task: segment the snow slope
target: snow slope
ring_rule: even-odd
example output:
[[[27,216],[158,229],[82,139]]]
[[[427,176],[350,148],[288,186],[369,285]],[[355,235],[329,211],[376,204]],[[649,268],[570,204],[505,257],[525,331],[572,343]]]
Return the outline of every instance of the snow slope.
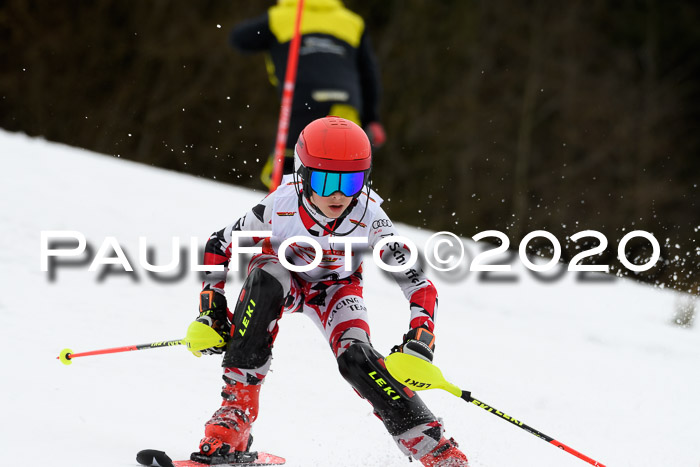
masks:
[[[196,313],[199,283],[196,273],[188,272],[182,280],[164,284],[147,275],[138,262],[138,236],[146,236],[161,265],[170,257],[171,237],[204,239],[254,205],[264,194],[0,131],[0,331],[2,335],[0,423],[1,465],[66,467],[135,466],[135,453],[142,448],[160,448],[181,459],[197,447],[203,424],[219,405],[220,357],[195,358],[182,347],[81,358],[67,368],[55,359],[66,346],[78,352],[182,337]],[[676,293],[621,280],[581,283],[570,274],[546,284],[519,266],[511,283],[482,282],[473,273],[462,279],[449,281],[432,274],[440,295],[436,363],[450,380],[486,402],[609,466],[697,467],[700,463],[700,330],[676,328],[670,324]],[[366,403],[355,395],[338,373],[329,348],[311,322],[301,315],[283,317],[272,372],[263,387],[254,447],[287,457],[289,466],[395,466],[408,465]],[[586,463],[441,390],[421,393],[432,410],[444,418],[449,435],[457,440],[475,467],[576,467]],[[88,271],[89,261],[76,266],[59,268],[53,281],[40,268],[40,231],[73,230],[82,232],[96,250],[107,236],[116,237],[136,272],[108,275],[100,281],[98,272]],[[399,289],[367,260],[365,296],[369,309],[375,347],[384,354],[399,341],[408,323],[408,306]],[[401,232],[420,245],[432,233],[402,225]],[[242,280],[232,272],[228,290],[238,290]]]

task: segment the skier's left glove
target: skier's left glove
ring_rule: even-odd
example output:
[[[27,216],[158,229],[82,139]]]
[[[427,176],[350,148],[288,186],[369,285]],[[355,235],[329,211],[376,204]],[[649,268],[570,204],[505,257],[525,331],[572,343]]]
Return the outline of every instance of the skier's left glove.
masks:
[[[392,347],[392,352],[401,352],[407,354],[412,355],[432,363],[435,346],[435,336],[431,331],[423,327],[419,327],[410,330],[406,335],[405,333],[403,344]]]

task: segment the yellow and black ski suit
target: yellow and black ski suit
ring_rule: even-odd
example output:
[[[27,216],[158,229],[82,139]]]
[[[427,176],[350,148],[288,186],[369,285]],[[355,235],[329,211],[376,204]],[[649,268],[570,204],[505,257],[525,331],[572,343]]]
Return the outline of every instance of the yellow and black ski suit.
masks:
[[[313,120],[329,115],[336,115],[351,120],[364,127],[370,123],[379,121],[378,108],[381,90],[377,65],[363,19],[358,15],[344,7],[340,0],[305,0],[301,30],[301,40],[298,66],[290,124],[286,147],[291,152],[302,129]],[[297,4],[297,0],[281,0],[262,15],[235,26],[229,39],[234,47],[244,53],[267,52],[266,58],[269,77],[281,96],[290,42],[293,36]],[[285,173],[291,173],[291,164],[286,164]]]

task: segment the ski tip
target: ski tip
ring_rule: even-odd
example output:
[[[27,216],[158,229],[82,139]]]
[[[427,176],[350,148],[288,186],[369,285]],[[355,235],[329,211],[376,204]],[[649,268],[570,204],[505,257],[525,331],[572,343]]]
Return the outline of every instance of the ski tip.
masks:
[[[147,449],[138,452],[136,457],[136,461],[140,464],[145,466],[162,467],[175,467],[172,461],[170,458],[165,452],[151,449]]]
[[[258,452],[258,462],[262,465],[283,465],[286,463],[286,459],[282,457],[262,452]]]

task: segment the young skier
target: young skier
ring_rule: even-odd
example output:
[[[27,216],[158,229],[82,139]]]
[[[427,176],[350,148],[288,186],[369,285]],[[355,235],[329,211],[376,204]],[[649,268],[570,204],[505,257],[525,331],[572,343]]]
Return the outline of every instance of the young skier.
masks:
[[[224,272],[208,272],[203,283],[198,320],[210,326],[227,341],[223,362],[225,382],[222,405],[205,425],[205,435],[192,459],[211,463],[224,462],[228,453],[249,450],[251,426],[258,416],[258,398],[261,385],[270,367],[272,347],[278,331],[278,321],[284,313],[302,312],[310,317],[325,335],[336,358],[341,374],[362,398],[367,399],[404,454],[420,460],[424,466],[467,466],[467,460],[453,439],[445,439],[441,420],[431,413],[419,396],[393,378],[385,368],[383,357],[372,347],[366,309],[362,299],[363,279],[359,255],[345,255],[346,245],[329,241],[330,236],[366,238],[372,248],[381,240],[398,234],[381,206],[382,199],[370,188],[371,145],[364,131],[354,123],[338,117],[326,117],[311,122],[300,134],[295,150],[295,174],[236,222],[212,235],[206,245],[204,264],[224,266]],[[405,271],[392,273],[410,303],[410,324],[402,343],[392,349],[432,361],[434,346],[434,318],[437,307],[437,291],[420,270],[410,268]],[[248,275],[231,313],[228,309],[224,289],[233,238],[247,231],[266,231],[270,237],[236,237],[238,247],[262,244],[262,252],[253,256],[248,267]],[[295,236],[310,238],[322,245],[322,257],[316,268],[303,272],[294,272],[285,267],[277,256],[281,242]],[[287,262],[296,266],[309,266],[317,254],[309,243],[293,242],[284,249]],[[411,252],[403,243],[390,241],[381,247],[381,258],[388,265],[404,265]],[[206,349],[203,353],[224,353],[221,347]],[[346,272],[345,262],[350,262],[350,270]]]

